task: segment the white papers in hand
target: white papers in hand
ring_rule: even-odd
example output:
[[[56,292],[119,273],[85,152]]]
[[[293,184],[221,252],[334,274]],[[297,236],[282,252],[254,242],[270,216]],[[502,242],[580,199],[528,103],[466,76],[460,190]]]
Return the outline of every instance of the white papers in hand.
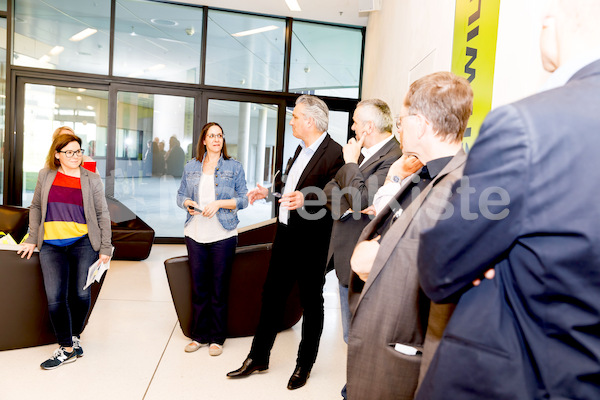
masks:
[[[88,272],[86,283],[83,289],[86,289],[95,281],[99,283],[104,273],[110,268],[110,260],[106,263],[102,263],[99,259],[89,267]],[[114,246],[113,248],[113,254],[114,252]]]

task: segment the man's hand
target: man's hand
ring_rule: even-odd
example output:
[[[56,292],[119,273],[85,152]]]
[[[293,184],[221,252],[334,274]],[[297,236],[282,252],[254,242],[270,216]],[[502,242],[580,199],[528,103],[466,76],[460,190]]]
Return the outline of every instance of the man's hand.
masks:
[[[284,194],[279,201],[281,205],[289,210],[295,210],[302,207],[304,203],[304,197],[301,191],[295,191],[293,192]]]
[[[100,262],[104,264],[108,263],[110,261],[111,257],[107,255],[100,254],[99,257]]]
[[[416,156],[403,154],[399,159],[392,164],[388,172],[388,177],[397,176],[401,179],[403,179],[409,176],[424,166]]]
[[[490,280],[494,278],[495,276],[495,270],[493,269],[489,269],[483,275],[485,279],[489,279]],[[479,279],[476,279],[472,282],[473,286],[477,286],[481,283],[481,279],[477,278]]]
[[[19,249],[17,250],[17,254],[21,254],[21,258],[27,257],[27,259],[30,259],[31,255],[32,255],[36,246],[35,244],[23,243],[19,245]]]
[[[257,200],[266,198],[268,194],[268,189],[264,187],[257,183],[257,188],[254,189],[248,192],[247,195],[250,205],[251,205]]]
[[[371,240],[361,242],[357,244],[352,255],[350,262],[353,271],[358,275],[360,279],[366,282],[380,247],[379,240],[381,236],[378,236]]]
[[[366,134],[365,133],[358,141],[354,138],[349,139],[348,143],[343,147],[343,156],[345,163],[357,163],[361,153],[361,149],[363,145],[366,138]]]

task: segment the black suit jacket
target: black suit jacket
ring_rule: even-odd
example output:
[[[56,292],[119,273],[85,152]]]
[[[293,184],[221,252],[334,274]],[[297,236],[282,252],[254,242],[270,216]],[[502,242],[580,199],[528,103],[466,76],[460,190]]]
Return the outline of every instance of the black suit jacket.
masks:
[[[596,61],[577,72],[565,86],[538,94],[490,113],[470,154],[464,172],[475,192],[462,200],[458,194],[453,196],[454,215],[422,235],[418,262],[423,290],[435,301],[454,301],[462,294],[419,392],[417,399],[600,399],[600,183],[600,61]],[[494,268],[496,276],[474,288],[471,282],[489,268]],[[480,199],[489,196],[497,205],[481,206]]]
[[[328,255],[328,263],[333,259],[333,264],[340,284],[348,287],[350,272],[350,259],[354,248],[363,229],[371,220],[368,216],[359,212],[371,205],[376,192],[383,184],[390,167],[402,154],[398,141],[393,137],[389,142],[384,145],[379,151],[374,154],[361,166],[355,163],[346,164],[340,168],[335,177],[325,187],[325,193],[328,199],[328,205],[332,211],[334,219]],[[352,207],[353,213],[339,219],[346,211]],[[340,196],[342,189],[344,194]]]
[[[303,259],[307,257],[311,260],[321,262],[325,265],[330,238],[332,222],[331,214],[326,205],[326,198],[323,193],[323,189],[344,163],[341,146],[337,143],[327,134],[325,138],[305,168],[295,188],[303,193],[305,197],[303,211],[295,210],[290,211],[288,221],[289,231],[297,245],[299,251],[298,256]],[[299,145],[293,158],[287,165],[285,175],[287,176],[291,167],[302,149]],[[276,183],[276,188],[282,188],[282,183],[279,179]]]

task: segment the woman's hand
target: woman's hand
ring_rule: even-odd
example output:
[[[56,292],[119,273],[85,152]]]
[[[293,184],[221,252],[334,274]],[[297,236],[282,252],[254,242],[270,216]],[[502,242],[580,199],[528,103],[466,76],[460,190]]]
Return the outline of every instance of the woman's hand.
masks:
[[[187,199],[183,204],[186,209],[191,216],[200,214],[201,213],[196,211],[192,208],[189,207],[193,207],[200,209],[199,208],[198,204],[194,201],[190,199]]]
[[[100,254],[99,257],[100,262],[104,264],[108,263],[110,261],[111,257],[107,255]]]
[[[17,250],[17,254],[21,254],[21,258],[27,257],[27,259],[31,259],[30,258],[33,253],[36,246],[35,244],[23,243],[19,245],[19,249]]]
[[[221,207],[219,199],[210,203],[206,206],[204,208],[202,214],[202,216],[209,218],[212,218],[217,212]]]

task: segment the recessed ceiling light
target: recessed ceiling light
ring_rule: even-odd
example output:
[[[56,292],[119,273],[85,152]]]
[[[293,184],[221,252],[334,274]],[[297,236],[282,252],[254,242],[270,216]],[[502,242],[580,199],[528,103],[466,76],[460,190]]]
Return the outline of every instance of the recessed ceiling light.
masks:
[[[63,52],[64,51],[64,47],[62,46],[56,46],[52,48],[49,53],[51,54],[49,55],[57,55]]]
[[[177,26],[178,24],[178,22],[172,20],[160,19],[151,19],[151,22],[156,25],[167,26]]]
[[[165,68],[165,65],[163,64],[157,64],[148,68],[149,71],[155,71],[160,70]]]
[[[280,28],[274,25],[270,25],[268,26],[240,32],[232,34],[232,36],[237,37],[239,37],[251,35],[268,31],[274,30]]]
[[[82,31],[74,35],[68,40],[72,41],[80,41],[96,33],[97,33],[97,29],[89,28],[87,28]]]
[[[46,63],[50,61],[50,57],[47,55],[43,55],[43,56],[39,58],[39,61],[43,63]]]
[[[298,0],[285,0],[286,3],[290,11],[301,11],[301,9],[299,5]]]

